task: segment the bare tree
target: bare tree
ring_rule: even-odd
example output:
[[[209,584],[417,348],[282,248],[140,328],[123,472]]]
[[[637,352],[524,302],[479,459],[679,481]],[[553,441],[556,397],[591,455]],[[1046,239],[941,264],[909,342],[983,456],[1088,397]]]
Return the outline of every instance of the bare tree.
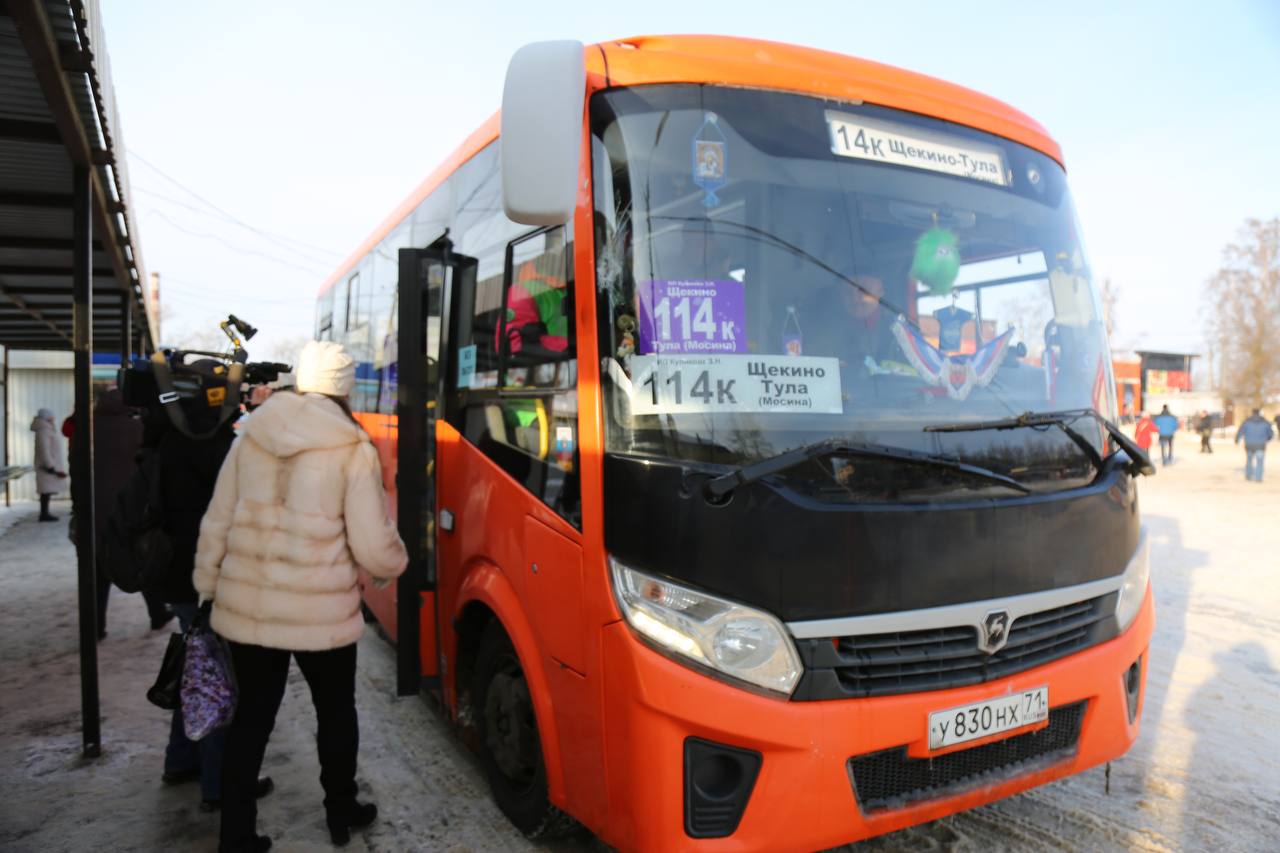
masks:
[[[216,352],[221,352],[228,349],[228,338],[221,332],[216,323],[211,323],[207,326],[193,328],[188,326],[177,328],[171,332],[172,338],[163,343],[175,346],[180,349]]]
[[[1222,268],[1208,281],[1207,338],[1215,343],[1222,390],[1225,396],[1245,405],[1258,406],[1280,395],[1280,217],[1266,221],[1249,218],[1239,233],[1237,241],[1224,247]]]
[[[274,340],[265,350],[262,357],[266,360],[291,364],[295,364],[304,345],[312,338],[308,335],[300,335]],[[257,358],[258,352],[252,353]]]

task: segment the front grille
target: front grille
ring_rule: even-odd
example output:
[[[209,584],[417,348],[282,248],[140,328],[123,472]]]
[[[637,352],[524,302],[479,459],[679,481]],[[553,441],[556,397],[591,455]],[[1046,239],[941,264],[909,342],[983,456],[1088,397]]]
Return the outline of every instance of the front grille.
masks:
[[[970,625],[915,631],[804,640],[797,642],[806,664],[805,676],[793,698],[811,700],[877,696],[942,689],[975,684],[1011,675],[1055,660],[1115,637],[1117,627],[1114,619],[1115,593],[1019,617],[1012,625],[1006,645],[992,655],[978,649],[978,629]]]
[[[996,783],[1060,762],[1075,753],[1086,703],[1081,702],[1050,711],[1048,727],[987,744],[934,757],[915,759],[908,757],[906,746],[848,759],[848,769],[859,805],[865,813],[901,807],[913,802],[953,795],[971,787]]]

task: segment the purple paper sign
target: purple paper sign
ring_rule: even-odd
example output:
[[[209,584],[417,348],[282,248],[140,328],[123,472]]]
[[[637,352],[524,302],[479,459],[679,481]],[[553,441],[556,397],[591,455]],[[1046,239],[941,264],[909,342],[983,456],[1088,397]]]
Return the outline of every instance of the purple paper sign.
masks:
[[[651,280],[638,282],[639,308],[639,354],[691,353],[727,353],[746,352],[745,304],[743,283],[733,280]]]

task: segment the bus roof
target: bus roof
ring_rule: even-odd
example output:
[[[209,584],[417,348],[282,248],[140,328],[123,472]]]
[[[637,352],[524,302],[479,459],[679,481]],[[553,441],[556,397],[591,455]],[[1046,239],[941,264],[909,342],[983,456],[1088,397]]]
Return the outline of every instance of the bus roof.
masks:
[[[803,93],[884,106],[922,114],[989,132],[1032,147],[1062,163],[1061,149],[1038,122],[1005,103],[972,90],[939,79],[876,62],[820,50],[761,40],[703,35],[636,36],[585,46],[588,93],[604,88],[658,83],[697,82]],[[371,235],[328,277],[320,289],[322,294],[361,260],[454,171],[499,136],[499,113],[494,113],[381,222]]]
[[[687,35],[681,36],[639,36],[588,47],[588,70],[593,70],[591,51],[593,47],[607,55],[608,85],[621,86],[666,82],[703,82],[822,95],[845,101],[860,101],[918,113],[977,128],[1030,146],[1062,163],[1061,150],[1041,125],[1027,115],[998,100],[946,81],[876,62],[820,50],[761,40],[712,36]]]

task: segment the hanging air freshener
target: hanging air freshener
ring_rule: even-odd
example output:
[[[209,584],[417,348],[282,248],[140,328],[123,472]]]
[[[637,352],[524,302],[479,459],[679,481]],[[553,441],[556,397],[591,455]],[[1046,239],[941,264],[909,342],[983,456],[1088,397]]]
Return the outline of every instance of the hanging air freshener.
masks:
[[[726,184],[726,139],[718,125],[718,117],[713,113],[707,113],[703,123],[695,134],[692,143],[692,175],[694,184],[705,190],[704,205],[709,208],[719,205],[720,200],[715,194],[715,190]]]
[[[801,356],[803,351],[801,330],[795,306],[788,305],[783,327],[782,337],[783,353],[789,356]]]

